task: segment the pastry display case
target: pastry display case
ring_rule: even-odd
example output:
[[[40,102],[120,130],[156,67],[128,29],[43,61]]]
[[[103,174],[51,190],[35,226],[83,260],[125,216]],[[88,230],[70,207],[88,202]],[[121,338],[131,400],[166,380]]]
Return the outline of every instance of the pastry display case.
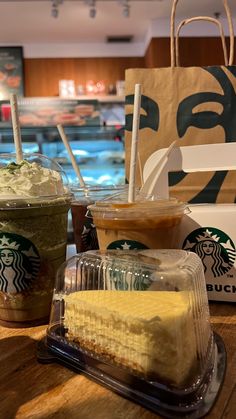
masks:
[[[124,183],[125,172],[124,163],[125,154],[124,147],[124,107],[122,102],[104,101],[101,104],[98,100],[92,99],[83,100],[75,99],[45,98],[25,98],[19,100],[19,114],[23,151],[27,153],[38,152],[53,159],[60,164],[66,173],[70,183],[74,183],[76,179],[69,157],[57,130],[57,124],[63,125],[72,149],[86,183],[93,185],[98,185],[120,184]],[[13,136],[11,122],[10,104],[6,101],[0,101],[1,112],[0,131],[0,153],[14,152]]]

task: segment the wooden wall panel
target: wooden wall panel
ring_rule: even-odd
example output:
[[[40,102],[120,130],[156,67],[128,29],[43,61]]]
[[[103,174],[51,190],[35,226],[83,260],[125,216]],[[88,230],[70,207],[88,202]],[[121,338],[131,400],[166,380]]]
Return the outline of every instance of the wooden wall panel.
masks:
[[[220,39],[216,37],[181,37],[179,41],[180,59],[181,66],[196,66],[219,65],[224,64],[223,52]],[[170,66],[170,38],[153,38],[150,43],[145,56],[145,64],[147,68],[156,67],[163,67]],[[236,46],[235,49],[235,54],[234,65],[236,62]],[[228,37],[226,40],[228,46],[229,42]]]
[[[149,68],[158,67],[166,67],[170,65],[170,42],[169,38],[153,38],[150,43],[147,49],[145,56],[145,66]]]
[[[59,79],[73,79],[76,85],[81,84],[85,85],[87,81],[91,79],[95,81],[104,80],[107,86],[110,84],[115,84],[116,80],[124,79],[125,75],[125,69],[131,68],[154,67],[163,67],[170,66],[170,42],[169,38],[153,38],[148,47],[144,57],[126,57],[104,58],[53,58],[25,59],[25,96],[58,96],[59,92]],[[193,66],[218,65],[223,64],[223,54],[220,39],[215,37],[180,37],[180,58],[182,66]],[[235,48],[235,58],[236,56],[236,46]],[[233,63],[236,64],[236,58]]]
[[[25,71],[25,96],[31,97],[38,96],[58,96],[59,92],[59,79],[73,79],[76,85],[80,84],[85,85],[86,81],[91,79],[95,81],[104,80],[107,86],[110,84],[115,84],[116,80],[123,80],[125,76],[125,69],[130,68],[137,68],[145,66],[145,62],[144,57],[134,57],[128,58],[121,57],[117,58],[64,58],[52,59],[48,58],[42,59],[24,59]]]

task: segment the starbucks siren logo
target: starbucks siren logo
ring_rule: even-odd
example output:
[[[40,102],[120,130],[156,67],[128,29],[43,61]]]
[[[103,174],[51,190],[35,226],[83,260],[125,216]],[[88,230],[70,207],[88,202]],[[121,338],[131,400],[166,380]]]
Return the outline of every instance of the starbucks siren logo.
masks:
[[[149,248],[145,245],[139,242],[131,240],[118,240],[113,242],[108,245],[107,249],[126,250],[134,250],[143,249],[147,249]]]
[[[82,253],[84,251],[99,249],[99,248],[96,229],[94,224],[89,220],[89,222],[85,221],[83,228],[83,230],[81,236],[81,241],[82,243],[81,248]]]
[[[0,291],[8,293],[17,293],[28,289],[33,281],[36,277],[39,271],[40,265],[40,259],[38,251],[32,242],[22,236],[5,232],[0,232]]]
[[[212,277],[218,277],[225,274],[231,269],[234,264],[236,253],[234,244],[230,237],[220,230],[215,228],[207,227],[205,228],[200,228],[193,231],[187,236],[183,244],[182,248],[185,250],[193,251],[201,258],[204,268],[206,274]]]

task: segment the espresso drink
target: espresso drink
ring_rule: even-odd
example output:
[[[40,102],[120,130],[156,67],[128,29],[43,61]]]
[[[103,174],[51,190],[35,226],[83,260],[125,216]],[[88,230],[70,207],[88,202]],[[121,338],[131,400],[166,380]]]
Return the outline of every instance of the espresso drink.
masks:
[[[99,248],[96,229],[93,220],[91,213],[88,213],[88,206],[96,202],[101,201],[112,195],[116,195],[122,193],[125,189],[127,185],[107,186],[98,185],[84,188],[73,185],[71,188],[74,198],[71,205],[72,219],[74,235],[74,240],[76,245],[76,249],[78,253],[83,252],[90,250],[95,250]]]
[[[71,208],[73,228],[74,234],[74,239],[76,247],[77,252],[84,252],[90,250],[95,250],[99,248],[98,245],[97,235],[95,227],[93,223],[92,217],[87,217],[87,206],[94,202],[88,200],[87,203],[82,203],[82,199],[81,202],[74,201]]]
[[[96,226],[99,244],[99,249],[135,249],[150,248],[154,249],[167,248],[172,248],[174,239],[178,233],[180,222],[186,208],[185,204],[174,199],[166,200],[142,200],[132,203],[110,201],[93,204],[89,208],[93,216],[94,223]]]

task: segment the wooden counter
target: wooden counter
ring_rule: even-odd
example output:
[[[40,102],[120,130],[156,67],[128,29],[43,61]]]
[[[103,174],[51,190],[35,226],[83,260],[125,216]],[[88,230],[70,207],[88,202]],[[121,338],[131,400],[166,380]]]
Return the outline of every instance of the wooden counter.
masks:
[[[27,329],[7,329],[0,326],[0,419],[48,419],[52,418],[85,419],[158,419],[157,415],[115,394],[81,375],[75,373],[57,364],[43,365],[38,363],[36,357],[36,343],[45,333],[45,325]],[[228,363],[224,384],[217,402],[207,418],[212,419],[236,419],[236,304],[211,303],[210,308],[213,328],[223,337],[227,349]]]

